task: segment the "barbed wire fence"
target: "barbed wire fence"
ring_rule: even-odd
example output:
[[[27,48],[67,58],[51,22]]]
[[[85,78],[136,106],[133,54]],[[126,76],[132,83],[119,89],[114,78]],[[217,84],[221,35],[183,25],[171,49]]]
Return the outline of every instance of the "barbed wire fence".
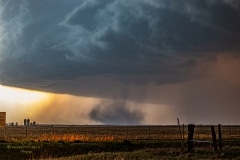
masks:
[[[15,141],[27,139],[30,139],[34,141],[41,141],[45,140],[52,141],[61,140],[70,141],[79,140],[83,141],[106,140],[122,140],[126,139],[131,140],[180,140],[187,141],[188,133],[188,126],[186,125],[182,127],[182,135],[179,135],[179,130],[178,126],[92,126],[70,125],[38,125],[34,126],[12,126],[0,127],[0,140],[11,141]],[[223,140],[236,140],[240,139],[240,126],[226,125],[222,126],[221,135]],[[198,140],[207,141],[212,141],[211,126],[197,125],[194,131],[194,139]],[[216,133],[219,133],[217,126],[213,126],[216,128]]]

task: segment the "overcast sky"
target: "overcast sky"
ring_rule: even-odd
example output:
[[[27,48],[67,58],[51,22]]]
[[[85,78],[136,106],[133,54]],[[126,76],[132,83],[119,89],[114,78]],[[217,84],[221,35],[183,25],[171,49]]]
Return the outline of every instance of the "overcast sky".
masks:
[[[240,97],[240,0],[234,0],[97,0],[4,0],[0,0],[0,83],[4,85],[37,90],[60,94],[73,95],[79,97],[96,98],[97,102],[93,105],[88,105],[88,119],[97,123],[110,124],[173,123],[178,116],[186,122],[201,123],[239,123]],[[75,109],[84,110],[78,105],[74,105]]]

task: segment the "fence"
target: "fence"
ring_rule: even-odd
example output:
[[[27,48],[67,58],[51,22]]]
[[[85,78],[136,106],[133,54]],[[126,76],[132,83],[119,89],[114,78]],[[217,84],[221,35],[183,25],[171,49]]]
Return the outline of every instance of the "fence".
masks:
[[[181,140],[178,126],[115,126],[107,126],[77,125],[53,125],[49,126],[45,125],[41,126],[37,125],[35,126],[8,126],[0,128],[0,140],[11,141],[18,141],[28,139],[35,141],[57,141],[61,140],[66,141],[99,141],[122,140],[126,139],[131,140]],[[222,140],[240,140],[240,126],[226,125],[222,125]],[[212,141],[211,128],[210,126],[203,125],[199,125],[195,127],[194,135],[194,139],[205,141]],[[182,137],[184,142],[187,142],[188,132],[187,125],[182,130]],[[216,133],[218,133],[218,129],[215,125]]]

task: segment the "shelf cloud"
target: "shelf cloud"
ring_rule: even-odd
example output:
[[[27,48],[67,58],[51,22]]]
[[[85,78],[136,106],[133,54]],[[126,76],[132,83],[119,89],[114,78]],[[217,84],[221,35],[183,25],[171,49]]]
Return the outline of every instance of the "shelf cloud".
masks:
[[[106,123],[112,118],[109,114],[117,112],[127,116],[126,122],[139,123],[143,118],[142,112],[129,111],[127,104],[123,103],[126,99],[137,103],[156,104],[174,106],[177,114],[189,117],[190,121],[200,113],[209,108],[209,114],[219,110],[219,114],[210,118],[208,122],[215,122],[227,111],[231,122],[235,122],[233,117],[239,107],[239,96],[240,78],[238,69],[240,65],[240,47],[239,43],[240,35],[240,12],[238,0],[187,0],[183,1],[165,0],[84,0],[80,1],[76,0],[43,0],[39,1],[21,0],[17,1],[9,0],[0,0],[0,84],[55,93],[60,93],[88,97],[111,99],[115,101],[110,104],[102,103],[94,108],[89,115],[94,120]],[[109,108],[115,108],[106,112],[102,104]],[[228,111],[227,106],[233,110]]]

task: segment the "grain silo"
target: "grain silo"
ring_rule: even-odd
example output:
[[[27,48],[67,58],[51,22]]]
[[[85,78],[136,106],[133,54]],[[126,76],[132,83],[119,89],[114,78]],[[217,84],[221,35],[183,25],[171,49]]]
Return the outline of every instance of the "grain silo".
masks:
[[[30,125],[30,119],[27,119],[26,121],[26,125]]]
[[[28,125],[27,124],[27,119],[24,119],[24,126]]]

